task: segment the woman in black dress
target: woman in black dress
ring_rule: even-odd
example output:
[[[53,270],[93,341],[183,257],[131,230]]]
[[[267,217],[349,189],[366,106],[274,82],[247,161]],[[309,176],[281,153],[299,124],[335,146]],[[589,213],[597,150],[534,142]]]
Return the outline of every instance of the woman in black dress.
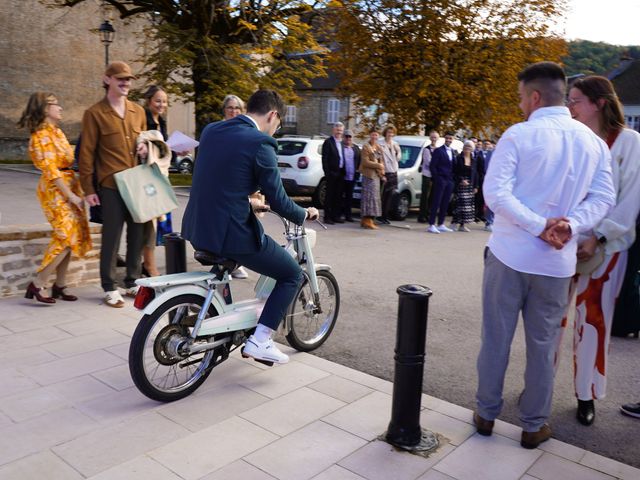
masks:
[[[456,206],[455,221],[459,224],[458,231],[465,232],[470,232],[469,228],[465,225],[475,221],[475,194],[478,188],[478,179],[477,162],[473,153],[475,148],[474,142],[467,140],[464,144],[463,151],[455,158],[453,168],[454,181],[457,201]]]

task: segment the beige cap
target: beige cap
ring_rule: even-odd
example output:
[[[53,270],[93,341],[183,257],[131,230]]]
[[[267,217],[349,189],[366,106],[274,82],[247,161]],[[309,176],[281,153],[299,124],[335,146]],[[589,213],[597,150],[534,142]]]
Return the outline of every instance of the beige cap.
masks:
[[[124,62],[116,61],[109,64],[105,72],[105,76],[113,77],[121,79],[122,78],[131,78],[135,79],[137,77],[132,74],[131,68]]]
[[[348,129],[344,131],[344,136],[349,136],[353,137],[353,134],[351,130]]]

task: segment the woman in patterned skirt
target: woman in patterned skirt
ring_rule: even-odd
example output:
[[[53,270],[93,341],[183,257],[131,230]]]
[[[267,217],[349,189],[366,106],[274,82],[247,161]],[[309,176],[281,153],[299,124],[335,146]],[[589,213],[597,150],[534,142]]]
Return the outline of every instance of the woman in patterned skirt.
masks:
[[[92,248],[88,222],[84,207],[83,192],[72,168],[74,158],[73,151],[66,137],[57,125],[62,118],[62,108],[53,94],[40,92],[33,93],[17,125],[21,128],[27,127],[30,131],[29,154],[34,164],[42,173],[37,189],[37,195],[45,215],[52,227],[51,240],[46,250],[36,278],[27,287],[25,298],[31,299],[35,296],[38,301],[50,304],[56,303],[56,297],[66,301],[76,301],[77,297],[66,292],[66,274],[72,254],[83,256]],[[56,276],[51,298],[40,293],[49,277],[55,270]]]
[[[361,162],[359,170],[362,175],[362,195],[360,208],[361,210],[361,227],[367,229],[376,229],[378,228],[374,223],[373,219],[381,215],[380,181],[385,181],[385,172],[382,147],[378,143],[379,131],[376,127],[370,130],[370,140],[363,146],[361,154]]]
[[[611,327],[617,299],[623,280],[627,263],[627,251],[634,241],[636,228],[636,221],[640,208],[640,134],[625,127],[621,105],[610,81],[604,77],[590,76],[577,79],[570,89],[567,103],[573,117],[589,127],[608,144],[611,152],[613,181],[617,194],[616,205],[592,231],[578,239],[578,273],[571,284],[576,293],[574,329],[574,381],[578,403],[577,420],[584,425],[591,425],[595,417],[594,399],[604,398],[606,391],[606,378]]]
[[[478,188],[478,180],[477,161],[473,154],[475,147],[474,141],[467,140],[464,144],[462,153],[457,156],[454,161],[453,168],[454,182],[457,200],[454,221],[459,224],[458,231],[467,232],[471,231],[464,225],[475,222],[475,194]]]

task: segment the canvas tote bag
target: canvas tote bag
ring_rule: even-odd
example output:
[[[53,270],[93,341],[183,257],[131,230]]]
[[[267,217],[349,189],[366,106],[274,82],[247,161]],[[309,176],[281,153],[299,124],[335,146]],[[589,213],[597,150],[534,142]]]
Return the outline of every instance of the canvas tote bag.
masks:
[[[144,163],[135,167],[118,172],[114,176],[118,189],[135,223],[144,223],[161,216],[177,208],[178,204],[175,194],[168,179],[162,174],[157,163],[151,164]]]

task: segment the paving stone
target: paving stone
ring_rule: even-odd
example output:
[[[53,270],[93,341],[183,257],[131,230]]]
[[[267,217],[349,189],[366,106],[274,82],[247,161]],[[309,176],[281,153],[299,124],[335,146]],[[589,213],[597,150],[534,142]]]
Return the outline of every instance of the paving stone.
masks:
[[[275,477],[281,480],[305,480],[317,475],[327,469],[333,464],[365,445],[366,441],[345,431],[322,422],[316,422],[292,433],[245,457],[246,461]]]
[[[119,424],[98,430],[76,438],[53,448],[54,452],[81,473],[86,476],[94,475],[133,459],[142,454],[159,446],[170,444],[177,439],[185,436],[189,433],[186,429],[155,413],[149,413]],[[207,444],[201,444],[198,453],[202,453],[201,448]]]
[[[590,468],[553,455],[549,453],[544,453],[533,465],[526,473],[540,480],[554,480],[558,479],[567,480],[614,480],[615,477],[599,472]]]
[[[273,443],[278,437],[273,434],[238,417],[232,417],[224,421],[192,434],[185,438],[167,444],[150,452],[151,457],[182,477],[188,480],[194,480],[202,477],[240,459],[246,455],[260,448]],[[203,448],[216,454],[203,455]],[[286,450],[280,450],[277,455],[282,456]]]
[[[377,391],[374,392],[346,406],[323,418],[325,422],[335,426],[369,441],[373,440],[385,432],[389,424],[391,412],[391,396]]]
[[[322,393],[303,387],[238,415],[257,425],[280,436],[286,435],[344,406],[345,403]]]
[[[0,467],[0,479],[30,480],[35,479],[58,480],[82,480],[84,477],[49,450],[46,450],[20,459]]]
[[[500,435],[494,435],[486,437],[475,434],[437,464],[433,468],[459,480],[511,480],[520,478],[542,454],[541,450],[530,450],[522,448],[517,442]]]

